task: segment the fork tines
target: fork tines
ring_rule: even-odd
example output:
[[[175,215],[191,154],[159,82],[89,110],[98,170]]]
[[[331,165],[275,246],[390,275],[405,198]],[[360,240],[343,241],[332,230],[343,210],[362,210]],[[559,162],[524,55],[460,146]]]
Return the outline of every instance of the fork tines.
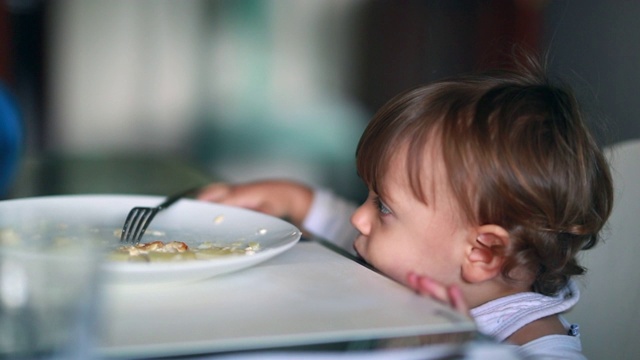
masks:
[[[130,243],[134,245],[138,243],[145,232],[147,227],[158,211],[156,208],[140,207],[135,207],[129,212],[122,230],[121,238],[121,242]]]

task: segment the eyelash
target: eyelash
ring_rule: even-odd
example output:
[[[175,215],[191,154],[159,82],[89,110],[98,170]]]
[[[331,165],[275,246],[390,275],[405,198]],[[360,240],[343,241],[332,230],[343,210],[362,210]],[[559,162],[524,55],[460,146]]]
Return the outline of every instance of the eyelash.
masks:
[[[390,209],[384,204],[380,198],[376,196],[373,200],[379,212],[383,215],[388,215],[392,213]]]

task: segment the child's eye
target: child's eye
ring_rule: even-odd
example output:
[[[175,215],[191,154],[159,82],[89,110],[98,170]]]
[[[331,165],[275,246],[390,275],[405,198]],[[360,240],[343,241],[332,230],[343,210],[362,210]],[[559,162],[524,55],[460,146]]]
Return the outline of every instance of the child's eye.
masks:
[[[391,214],[391,211],[387,206],[379,197],[375,197],[374,200],[375,205],[377,206],[378,210],[381,214],[386,215]]]

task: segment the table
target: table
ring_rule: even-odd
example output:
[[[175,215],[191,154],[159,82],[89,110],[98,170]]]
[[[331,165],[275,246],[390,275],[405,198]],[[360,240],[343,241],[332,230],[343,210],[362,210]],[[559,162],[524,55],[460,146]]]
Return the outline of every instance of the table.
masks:
[[[110,285],[106,290],[104,321],[100,354],[110,358],[148,358],[280,348],[335,349],[340,351],[357,348],[384,348],[384,341],[414,340],[421,336],[429,341],[462,341],[470,339],[474,334],[475,326],[471,320],[440,304],[416,294],[405,287],[334,251],[317,241],[303,241],[281,255],[251,268],[193,283],[169,286],[155,285],[144,286]]]

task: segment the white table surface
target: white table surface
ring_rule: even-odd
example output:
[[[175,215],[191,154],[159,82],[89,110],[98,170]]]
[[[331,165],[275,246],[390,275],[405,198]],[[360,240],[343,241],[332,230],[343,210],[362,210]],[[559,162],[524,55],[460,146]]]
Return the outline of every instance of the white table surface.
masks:
[[[427,298],[417,295],[409,289],[316,242],[300,242],[287,252],[251,268],[190,284],[158,285],[138,287],[111,285],[106,289],[105,310],[99,351],[101,355],[119,358],[137,358],[187,355],[356,341],[361,340],[471,332],[476,328],[471,320]]]

